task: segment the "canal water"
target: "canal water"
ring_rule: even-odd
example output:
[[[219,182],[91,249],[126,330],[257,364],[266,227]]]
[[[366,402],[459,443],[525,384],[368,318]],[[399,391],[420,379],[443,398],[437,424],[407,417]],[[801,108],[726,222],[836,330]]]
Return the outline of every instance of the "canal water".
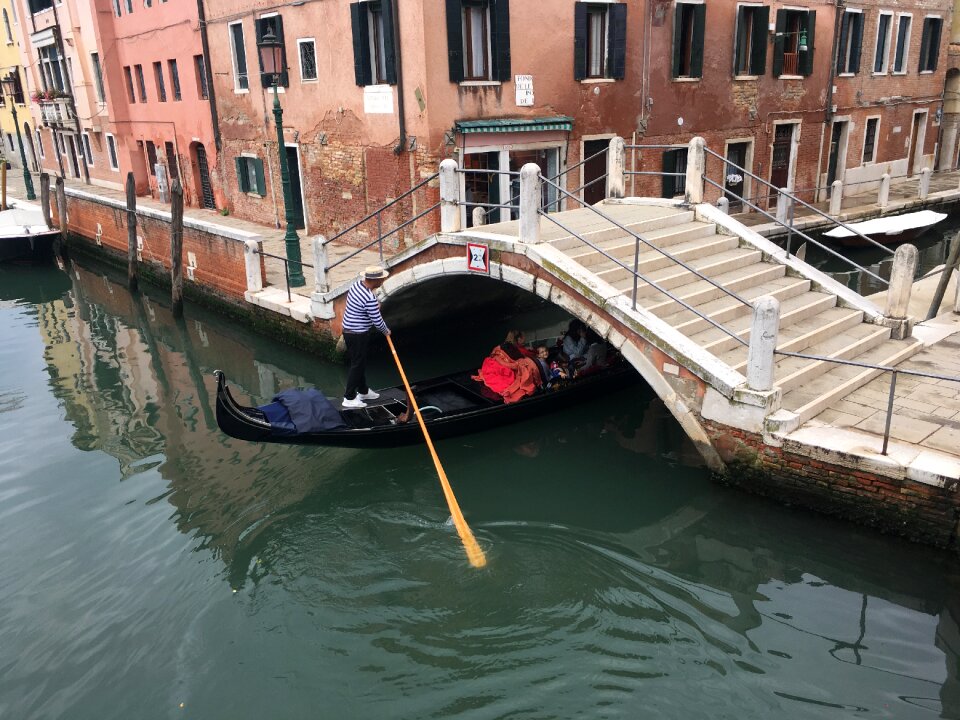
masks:
[[[215,426],[212,370],[222,368],[241,399],[264,400],[281,388],[310,383],[334,395],[341,391],[345,369],[282,346],[193,307],[176,323],[158,290],[132,297],[109,273],[95,266],[70,263],[66,268],[0,267],[0,717],[21,720],[344,718],[960,718],[960,575],[956,561],[940,553],[715,485],[663,405],[640,385],[525,423],[438,443],[441,459],[490,564],[480,571],[468,567],[425,448],[367,451],[252,444],[226,439]],[[476,364],[512,323],[544,337],[564,322],[554,311],[534,308],[510,320],[495,311],[463,315],[419,333],[396,337],[412,377]],[[395,384],[398,378],[381,346],[370,373],[374,385]]]

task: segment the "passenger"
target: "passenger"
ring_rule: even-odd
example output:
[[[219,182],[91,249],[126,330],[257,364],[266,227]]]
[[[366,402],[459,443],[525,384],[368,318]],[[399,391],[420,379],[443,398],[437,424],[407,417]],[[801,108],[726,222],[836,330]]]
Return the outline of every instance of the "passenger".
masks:
[[[543,387],[547,388],[551,387],[554,383],[568,379],[567,371],[562,367],[558,361],[551,361],[549,349],[544,345],[540,345],[536,347],[536,361],[539,368],[543,382]]]
[[[588,345],[587,338],[587,329],[584,323],[577,319],[573,319],[570,323],[567,331],[563,339],[561,349],[568,362],[573,366],[579,366],[585,363]]]
[[[511,359],[517,360],[523,357],[527,357],[532,359],[536,357],[536,352],[526,347],[526,341],[525,334],[519,330],[510,330],[501,346]]]

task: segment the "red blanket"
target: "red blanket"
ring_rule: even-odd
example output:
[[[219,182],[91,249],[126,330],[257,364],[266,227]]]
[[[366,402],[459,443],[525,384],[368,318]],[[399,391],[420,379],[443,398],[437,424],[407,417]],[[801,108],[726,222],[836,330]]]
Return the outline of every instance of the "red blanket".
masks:
[[[533,394],[542,382],[539,371],[534,361],[528,358],[512,360],[498,345],[484,361],[478,375],[474,376],[474,380],[481,381],[490,389],[503,397],[505,403],[513,403],[528,395]]]

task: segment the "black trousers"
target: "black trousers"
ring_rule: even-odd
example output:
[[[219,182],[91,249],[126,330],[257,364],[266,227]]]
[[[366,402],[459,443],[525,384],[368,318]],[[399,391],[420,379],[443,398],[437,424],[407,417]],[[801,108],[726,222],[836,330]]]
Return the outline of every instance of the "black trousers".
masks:
[[[344,399],[353,400],[358,393],[365,394],[370,390],[365,375],[365,370],[369,344],[371,336],[374,331],[372,329],[362,333],[343,333],[349,363],[349,367],[344,395]]]

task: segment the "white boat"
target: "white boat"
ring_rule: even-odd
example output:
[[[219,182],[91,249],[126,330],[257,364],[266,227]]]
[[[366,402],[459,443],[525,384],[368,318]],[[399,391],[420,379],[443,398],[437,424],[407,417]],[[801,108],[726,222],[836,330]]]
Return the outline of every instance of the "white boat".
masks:
[[[58,230],[50,228],[44,221],[41,210],[32,206],[22,207],[22,206],[0,211],[0,262],[13,260],[40,261],[48,259],[52,254],[53,242],[60,234]]]
[[[940,213],[929,210],[923,210],[899,215],[882,217],[862,222],[847,223],[845,227],[839,226],[824,233],[824,236],[838,240],[841,244],[849,246],[870,246],[857,232],[881,244],[891,244],[911,241],[949,216],[944,213]]]

